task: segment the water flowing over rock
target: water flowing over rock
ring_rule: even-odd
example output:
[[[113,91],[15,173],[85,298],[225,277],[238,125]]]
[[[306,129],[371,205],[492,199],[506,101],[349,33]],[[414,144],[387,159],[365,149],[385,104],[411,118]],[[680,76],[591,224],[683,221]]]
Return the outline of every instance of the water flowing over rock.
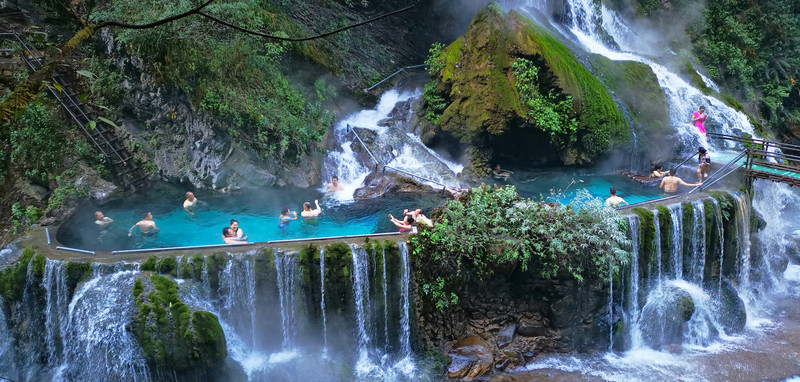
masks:
[[[491,367],[493,363],[493,357],[482,338],[474,336],[457,341],[447,353],[451,360],[447,370],[448,377],[453,378],[476,378],[485,374]]]

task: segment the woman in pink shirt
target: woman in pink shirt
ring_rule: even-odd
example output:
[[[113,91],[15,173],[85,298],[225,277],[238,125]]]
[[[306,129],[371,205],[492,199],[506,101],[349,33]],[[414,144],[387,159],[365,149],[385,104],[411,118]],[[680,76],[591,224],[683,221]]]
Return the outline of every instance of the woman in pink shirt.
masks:
[[[702,135],[703,138],[706,139],[706,130],[704,126],[704,122],[707,116],[705,112],[705,109],[702,105],[698,110],[692,114],[691,120],[697,128]]]

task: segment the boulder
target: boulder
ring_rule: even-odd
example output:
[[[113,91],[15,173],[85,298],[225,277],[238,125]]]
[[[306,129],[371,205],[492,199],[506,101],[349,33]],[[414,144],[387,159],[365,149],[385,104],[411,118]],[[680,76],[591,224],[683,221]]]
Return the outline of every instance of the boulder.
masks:
[[[497,344],[498,348],[504,348],[513,342],[515,330],[516,330],[516,324],[509,325],[500,332],[497,338]]]
[[[492,367],[494,360],[492,353],[484,341],[480,338],[476,336],[472,336],[456,341],[446,355],[452,360],[448,366],[447,373],[448,377],[453,378],[476,378],[483,375]]]
[[[726,333],[731,334],[742,332],[746,323],[747,317],[745,305],[743,301],[728,280],[723,279],[721,284],[720,293],[720,320],[725,329]]]
[[[642,334],[642,339],[646,345],[656,349],[661,349],[668,345],[679,344],[683,342],[684,324],[692,318],[695,310],[694,302],[688,292],[675,286],[666,286],[651,293],[648,297],[646,304],[643,308],[639,322]]]
[[[546,335],[546,328],[540,322],[528,319],[521,319],[516,327],[516,333],[522,336],[531,337],[537,337]]]

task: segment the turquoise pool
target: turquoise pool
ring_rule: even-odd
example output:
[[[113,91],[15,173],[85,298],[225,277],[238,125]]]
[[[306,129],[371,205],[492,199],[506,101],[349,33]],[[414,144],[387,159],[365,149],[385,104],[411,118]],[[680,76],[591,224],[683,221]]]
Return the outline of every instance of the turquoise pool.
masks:
[[[102,251],[223,244],[222,229],[228,225],[231,219],[237,219],[241,228],[251,242],[396,232],[397,228],[388,219],[387,214],[401,215],[404,208],[422,208],[427,215],[435,207],[443,204],[446,200],[442,195],[396,195],[345,203],[313,189],[274,189],[226,194],[195,192],[197,198],[204,203],[191,215],[182,209],[185,190],[166,185],[156,185],[148,191],[102,205],[88,203],[80,207],[58,230],[57,239],[62,245],[74,248]],[[506,182],[489,179],[487,183],[515,185],[522,197],[569,203],[579,189],[587,189],[592,195],[605,199],[612,184],[618,188],[618,194],[631,204],[661,197],[657,184],[642,185],[626,177],[616,174],[572,173],[540,171],[528,173],[518,171]],[[323,211],[316,220],[306,220],[300,217],[283,230],[278,228],[278,218],[282,206],[300,212],[304,201],[319,199]],[[151,212],[154,220],[161,231],[157,235],[145,236],[134,230],[134,235],[128,236],[128,231],[146,212]],[[99,230],[94,223],[94,213],[97,209],[115,221],[105,230]]]
[[[91,203],[81,206],[58,230],[57,239],[62,245],[75,248],[105,251],[115,250],[222,244],[222,229],[228,226],[231,219],[236,219],[250,242],[366,234],[398,231],[386,216],[390,213],[400,217],[404,208],[422,208],[427,214],[432,208],[445,203],[445,198],[434,195],[402,195],[364,200],[348,204],[343,204],[330,197],[315,190],[297,189],[271,189],[261,192],[245,192],[229,194],[204,194],[201,190],[195,193],[198,199],[204,203],[191,215],[182,208],[185,191],[162,185],[145,193],[134,195],[126,200],[110,202],[101,206]],[[317,198],[323,211],[316,220],[306,220],[300,217],[283,230],[278,228],[278,217],[283,206],[300,213],[302,209],[302,203],[309,199],[312,203]],[[142,212],[152,212],[153,218],[161,232],[151,236],[142,235],[136,228],[133,235],[128,236],[128,229],[141,219]],[[99,230],[94,223],[94,213],[97,209],[114,220],[107,230]]]
[[[666,196],[658,187],[659,181],[655,180],[643,184],[635,181],[625,176],[614,173],[594,173],[589,170],[581,171],[566,172],[555,170],[549,171],[543,170],[534,172],[516,172],[510,177],[508,182],[492,180],[496,184],[511,184],[516,186],[519,194],[524,197],[534,199],[541,199],[568,204],[574,199],[578,190],[585,189],[593,196],[603,199],[609,197],[609,189],[613,186],[617,188],[617,194],[631,204],[647,201]]]

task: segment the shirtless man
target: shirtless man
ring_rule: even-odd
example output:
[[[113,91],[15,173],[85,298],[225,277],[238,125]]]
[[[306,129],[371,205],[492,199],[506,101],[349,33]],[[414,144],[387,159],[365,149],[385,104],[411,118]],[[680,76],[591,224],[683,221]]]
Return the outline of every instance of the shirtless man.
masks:
[[[97,211],[95,214],[95,218],[96,218],[95,224],[102,230],[102,229],[106,229],[114,220],[108,217],[104,216],[104,215],[101,211]]]
[[[694,183],[690,184],[685,182],[680,178],[675,175],[675,169],[671,169],[668,176],[664,177],[660,183],[659,188],[663,188],[666,193],[675,194],[677,190],[678,185],[682,185],[688,187],[695,187],[700,185],[703,183]]]
[[[199,202],[199,201],[194,195],[192,192],[186,192],[186,198],[184,202],[183,203],[183,207],[186,212],[190,214],[194,215],[193,209]]]
[[[611,186],[613,187],[610,187],[610,197],[605,200],[605,202],[606,206],[610,207],[615,208],[619,207],[622,203],[626,204],[630,204],[623,199],[624,198],[619,197],[616,195],[617,191],[616,187]]]
[[[345,187],[339,183],[338,178],[339,177],[335,176],[335,175],[331,177],[331,183],[326,186],[328,187],[326,187],[328,191],[342,191]]]
[[[231,228],[229,227],[224,227],[222,231],[222,237],[223,241],[227,244],[241,244],[247,242],[244,240],[236,238],[235,234]]]
[[[514,173],[512,171],[503,169],[501,168],[500,164],[496,164],[495,168],[492,171],[492,173],[495,178],[496,179],[501,180],[505,180],[507,181],[509,176]]]
[[[306,201],[303,205],[303,211],[299,214],[304,218],[306,219],[311,218],[316,218],[321,212],[321,208],[319,205],[318,200],[314,201],[316,207],[315,209],[311,209],[311,205],[310,201]]]
[[[160,229],[156,225],[156,224],[152,219],[152,214],[149,212],[143,214],[143,219],[138,222],[131,227],[128,232],[128,236],[131,236],[134,228],[138,226],[142,234],[147,235],[153,234],[155,232],[160,232]]]

